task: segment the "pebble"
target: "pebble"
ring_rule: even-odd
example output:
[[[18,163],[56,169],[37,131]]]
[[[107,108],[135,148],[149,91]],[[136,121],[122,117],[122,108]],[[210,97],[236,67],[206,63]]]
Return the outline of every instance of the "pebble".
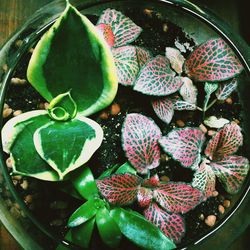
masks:
[[[231,99],[230,97],[226,99],[225,102],[230,105],[233,103],[232,97]]]
[[[52,226],[61,226],[63,224],[63,220],[60,219],[56,219],[50,222],[51,227]]]
[[[23,188],[21,189],[27,190],[29,186],[29,184],[27,180],[23,180],[23,182],[19,185]]]
[[[150,17],[152,17],[153,11],[154,10],[148,9],[144,9],[143,12],[144,14]]]
[[[7,108],[3,110],[3,115],[2,113],[3,117],[3,118],[7,118],[12,114],[13,110],[11,108]]]
[[[216,220],[216,216],[214,215],[210,215],[206,217],[208,218],[205,219],[205,224],[210,227],[213,227],[215,224]]]
[[[213,191],[212,195],[213,197],[217,197],[219,193],[217,192],[219,191],[214,190],[216,191]]]
[[[225,200],[223,201],[223,205],[225,208],[229,208],[231,204],[230,200]]]
[[[180,127],[184,127],[185,125],[185,123],[181,120],[177,120],[176,123],[177,126]]]
[[[170,178],[168,176],[164,175],[160,177],[160,180],[164,182],[169,182],[170,180]]]
[[[168,156],[165,154],[161,154],[160,159],[161,162],[163,163],[167,161],[168,160]]]
[[[224,214],[225,210],[225,208],[221,205],[219,205],[218,208],[218,210],[220,214]]]
[[[30,48],[29,51],[31,54],[34,52],[34,48]]]
[[[239,125],[240,123],[240,121],[238,119],[234,118],[233,121],[234,122]]]
[[[12,180],[12,181],[15,187],[16,185],[17,187],[18,181],[17,180]]]
[[[24,79],[16,78],[12,78],[11,80],[11,84],[16,85],[23,85],[27,84],[27,81]]]
[[[21,214],[19,209],[18,209],[14,206],[10,208],[10,212],[14,217],[19,218],[20,218]]]
[[[18,181],[20,181],[23,177],[20,175],[15,175],[11,178]]]
[[[20,209],[20,205],[19,204],[15,202],[14,205],[14,207],[18,209],[19,211]]]
[[[199,126],[199,128],[200,128],[202,132],[207,133],[208,131],[204,124],[201,123]]]
[[[44,105],[44,109],[47,110],[48,110],[50,104],[47,102],[45,102]]]
[[[15,117],[21,114],[22,114],[22,110],[16,110],[15,112],[14,110],[13,116]]]
[[[11,169],[13,167],[12,163],[12,159],[11,158],[7,158],[6,163],[7,167]]]
[[[104,120],[108,119],[108,113],[106,111],[102,111],[99,116],[99,118]]]
[[[213,136],[216,132],[217,131],[212,130],[208,130],[208,134],[209,136]]]
[[[6,64],[5,63],[2,67],[3,71],[6,73],[8,70],[8,65]]]
[[[8,107],[10,106],[6,103],[4,103],[4,109],[10,108]]]
[[[168,26],[165,22],[162,27],[163,31],[163,32],[167,32],[168,30]]]
[[[56,210],[66,209],[68,206],[68,204],[66,202],[62,201],[52,201],[54,202],[50,203],[50,208]]]
[[[200,214],[199,217],[199,219],[203,221],[205,218],[204,214]]]
[[[119,104],[115,103],[111,105],[111,110],[110,111],[111,115],[118,115],[116,114],[120,113],[120,111],[121,109]]]
[[[33,199],[33,197],[30,193],[28,196],[27,194],[24,198],[25,203],[29,203],[28,204],[32,203]]]

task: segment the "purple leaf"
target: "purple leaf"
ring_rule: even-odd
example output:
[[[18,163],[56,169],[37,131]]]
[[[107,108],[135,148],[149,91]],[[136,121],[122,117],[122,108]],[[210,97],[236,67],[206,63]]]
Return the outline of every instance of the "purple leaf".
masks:
[[[169,97],[165,97],[163,98],[159,98],[152,101],[152,106],[156,114],[160,119],[168,124],[170,123],[173,117],[174,113],[173,103],[171,99]]]
[[[139,63],[139,67],[142,68],[146,63],[146,62],[152,58],[152,54],[146,49],[141,47],[136,46],[137,58],[137,59]]]
[[[161,132],[157,125],[149,118],[140,114],[133,113],[127,115],[123,125],[122,137],[123,143],[123,148],[125,152],[126,156],[132,165],[136,168],[139,173],[146,174],[150,168],[151,169],[155,168],[159,165],[160,155],[160,149],[158,145],[158,141],[161,136]]]
[[[215,185],[216,179],[215,175],[211,167],[208,165],[207,164],[206,160],[200,164],[199,169],[195,172],[194,177],[192,182],[192,186],[202,191],[207,198],[210,197],[215,189]]]
[[[206,156],[210,158],[210,160],[216,161],[221,159],[236,152],[243,142],[243,137],[241,132],[241,128],[235,123],[233,122],[227,124],[221,129],[217,132],[209,142],[205,150],[205,152]]]
[[[145,207],[149,206],[149,205],[152,201],[153,197],[153,193],[152,190],[148,189],[149,188],[140,187],[138,190],[137,196],[137,200],[139,204],[140,207]]]
[[[126,173],[127,174],[119,174],[110,176],[100,180],[96,180],[96,183],[99,190],[103,197],[105,197],[109,202],[110,203],[114,205],[127,205],[132,203],[136,199],[137,195],[138,188],[142,181],[142,179],[138,176]]]
[[[237,193],[240,189],[240,188],[246,177],[249,170],[249,160],[241,156],[228,156],[226,157],[220,161],[215,162],[211,162],[210,165],[216,175],[222,183],[226,191],[231,194]]]
[[[188,103],[196,105],[197,101],[197,97],[198,91],[196,87],[193,83],[192,80],[187,77],[182,77],[182,80],[183,84],[180,89],[179,92],[182,97],[184,101],[188,102]]]
[[[115,10],[116,9],[106,9],[102,14],[99,19],[97,23],[98,24],[106,24],[110,25],[112,30],[114,34],[115,40],[114,47],[118,47],[126,45],[132,42],[139,36],[142,31],[142,29],[138,26],[129,18],[125,16],[120,12]]]
[[[154,198],[156,202],[160,204],[163,208],[172,213],[185,213],[194,208],[204,199],[202,192],[197,189],[195,189],[189,185],[182,183],[176,183],[170,182],[166,184],[161,184],[159,187],[154,190]]]
[[[111,25],[103,24],[102,23],[96,26],[96,27],[107,43],[109,47],[113,47],[114,43],[115,40],[114,35],[110,26]]]
[[[237,79],[235,78],[233,79],[229,82],[221,84],[220,84],[219,88],[216,93],[216,95],[217,99],[223,101],[227,99],[231,94],[232,92],[236,90],[237,86]]]
[[[186,60],[184,65],[185,71],[189,77],[197,81],[205,82],[206,81],[221,81],[226,80],[235,76],[240,73],[243,69],[243,67],[238,59],[230,47],[226,43],[223,39],[219,38],[215,39],[212,39],[202,44],[192,52],[188,59]]]
[[[121,47],[112,49],[113,57],[114,57],[115,65],[117,70],[118,78],[119,83],[120,83],[126,86],[132,86],[139,71],[139,65],[137,60],[136,47],[132,46],[125,46]]]
[[[160,55],[159,55],[154,58],[148,61],[146,64],[141,70],[135,82],[134,90],[141,92],[148,95],[163,96],[171,94],[177,91],[181,86],[182,82],[180,77],[175,77],[175,73],[171,70],[168,59]]]
[[[180,242],[185,233],[185,225],[184,220],[180,215],[176,214],[169,214],[158,206],[156,203],[152,203],[145,211],[144,209],[144,214],[145,218],[157,226],[165,235],[171,239],[176,243]]]
[[[168,47],[166,47],[165,52],[165,54],[167,58],[170,62],[172,69],[173,69],[179,74],[181,74],[183,70],[182,70],[185,59],[179,50],[174,48]]]
[[[176,129],[172,131],[166,136],[162,137],[159,142],[165,152],[171,155],[174,159],[178,161],[185,167],[196,169],[197,168],[201,158],[200,154],[203,144],[205,140],[205,135],[200,129],[196,128],[186,128],[182,129]]]
[[[152,188],[159,186],[160,184],[159,176],[156,174],[154,175],[148,179],[143,180],[142,185],[142,186]]]

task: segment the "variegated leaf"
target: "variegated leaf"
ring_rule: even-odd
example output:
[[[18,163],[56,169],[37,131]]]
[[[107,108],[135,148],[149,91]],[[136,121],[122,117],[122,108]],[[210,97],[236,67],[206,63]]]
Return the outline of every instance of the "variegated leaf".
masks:
[[[179,92],[182,97],[184,101],[188,102],[188,103],[196,105],[197,103],[197,97],[198,91],[196,87],[193,83],[192,80],[187,77],[182,77],[183,84],[180,89]]]
[[[182,70],[185,59],[179,50],[174,48],[168,47],[166,47],[165,52],[166,57],[167,57],[170,62],[172,69],[173,69],[179,74],[181,74],[183,70]]]
[[[110,46],[108,47],[112,47],[114,46],[115,38],[110,25],[106,24],[100,24],[96,26],[97,29],[101,35],[107,43]]]
[[[204,120],[204,124],[210,127],[211,128],[217,128],[215,129],[221,128],[226,124],[230,122],[230,121],[224,118],[219,118],[218,120],[218,118],[214,116],[211,116],[209,117]]]
[[[137,57],[136,47],[132,46],[125,46],[121,47],[112,49],[112,51],[118,76],[118,82],[126,86],[132,86],[134,82],[139,71],[139,66],[138,62]]]
[[[241,132],[241,128],[235,123],[233,122],[228,124],[227,124],[221,129],[217,132],[209,142],[205,150],[205,153],[207,157],[211,160],[216,161],[221,159],[236,152],[243,142],[243,137]]]
[[[205,140],[205,135],[200,129],[196,128],[188,128],[181,129],[176,129],[170,132],[167,136],[163,136],[159,141],[160,144],[165,152],[171,155],[174,159],[178,161],[185,167],[196,169],[201,159],[201,155],[200,155],[203,144]]]
[[[173,117],[174,113],[173,101],[168,97],[163,97],[165,98],[158,98],[153,100],[152,102],[152,106],[156,114],[160,119],[168,124],[170,123]]]
[[[181,111],[186,110],[190,110],[192,111],[197,109],[197,106],[194,104],[192,104],[188,102],[184,101],[179,98],[177,99],[173,99],[173,104],[174,110]]]
[[[236,78],[233,79],[229,82],[221,84],[220,85],[216,93],[216,95],[217,99],[223,101],[227,99],[231,94],[231,93],[237,89],[237,84],[238,82]]]
[[[148,205],[152,202],[153,196],[153,191],[151,189],[143,187],[140,187],[138,190],[137,196],[137,200],[139,204],[140,207],[145,207],[150,206]]]
[[[216,179],[215,175],[212,169],[207,163],[208,162],[202,162],[197,171],[195,172],[194,177],[192,182],[192,186],[202,191],[207,198],[210,197],[215,189],[215,185]]]
[[[135,200],[137,196],[138,188],[142,181],[142,179],[136,175],[134,175],[126,173],[127,174],[116,174],[109,177],[104,178],[100,180],[96,180],[96,183],[99,190],[103,197],[105,197],[109,202],[110,203],[114,205],[126,205],[130,204],[135,201]]]
[[[204,89],[206,93],[203,105],[203,110],[206,111],[207,109],[207,107],[211,94],[217,90],[218,88],[218,83],[212,83],[206,82],[204,88]]]
[[[146,64],[146,62],[152,58],[152,55],[150,51],[142,47],[140,47],[136,46],[137,58],[139,65],[140,69],[141,68]]]
[[[170,214],[165,211],[159,207],[156,203],[152,203],[145,211],[144,209],[144,214],[145,218],[154,224],[158,227],[164,232],[166,236],[173,240],[175,243],[179,243],[184,235],[185,233],[185,225],[184,220],[180,215],[176,214]]]
[[[126,156],[132,165],[136,168],[139,173],[146,174],[150,168],[151,169],[155,168],[159,165],[160,155],[160,149],[158,145],[158,141],[161,136],[161,132],[158,126],[154,122],[154,121],[149,118],[145,116],[140,114],[132,113],[133,114],[128,114],[124,122],[122,134],[123,146]]]
[[[157,188],[154,191],[154,198],[163,208],[172,213],[185,213],[194,208],[204,199],[204,197],[201,191],[187,184],[181,183],[168,182],[167,184],[162,184]]]
[[[228,193],[233,194],[238,192],[246,177],[249,170],[249,160],[244,157],[234,155],[236,156],[228,156],[224,158],[220,161],[215,162],[211,162],[210,165],[216,175],[222,183],[225,189]]]
[[[232,50],[223,39],[219,38],[211,39],[206,42],[202,44],[193,51],[189,57],[185,62],[184,66],[185,70],[189,77],[197,81],[205,82],[207,81],[211,82],[216,81],[221,81],[229,79],[240,73],[243,69],[243,67],[238,59]]]
[[[142,29],[134,23],[131,19],[127,17],[117,10],[108,8],[108,9],[104,10],[97,23],[98,24],[106,24],[110,25],[114,35],[115,39],[114,47],[118,47],[126,45],[132,42],[139,36],[142,31]]]
[[[180,77],[176,77],[174,72],[170,69],[170,65],[168,59],[160,55],[159,55],[154,58],[148,61],[144,67],[141,70],[135,82],[134,90],[141,92],[148,95],[163,96],[171,94],[177,91],[181,86],[183,84]]]

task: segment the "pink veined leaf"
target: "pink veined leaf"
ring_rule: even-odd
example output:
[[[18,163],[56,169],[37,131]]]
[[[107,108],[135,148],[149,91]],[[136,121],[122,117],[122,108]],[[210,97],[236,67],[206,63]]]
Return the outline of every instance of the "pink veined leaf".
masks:
[[[125,174],[116,174],[105,178],[100,180],[96,180],[96,183],[99,190],[103,197],[105,197],[109,202],[110,203],[114,205],[126,205],[130,204],[136,200],[139,185],[141,184],[142,180],[141,178],[137,176],[132,174],[127,173]]]
[[[189,184],[179,183],[170,182],[166,184],[161,184],[159,187],[154,190],[154,198],[156,202],[169,212],[174,213],[185,213],[194,208],[203,201],[204,197],[201,191],[192,187],[193,186],[187,185]]]
[[[216,178],[214,173],[212,169],[208,164],[208,162],[203,161],[200,165],[198,170],[195,172],[194,177],[192,182],[192,186],[197,189],[201,190],[207,198],[211,196],[212,196],[213,192],[215,189]]]
[[[221,129],[217,132],[209,142],[205,150],[205,152],[206,156],[210,158],[210,160],[216,161],[221,159],[225,157],[226,156],[231,155],[237,151],[239,147],[243,144],[243,137],[241,132],[241,128],[235,123],[233,122],[227,124]]]
[[[185,233],[185,225],[184,220],[180,215],[176,214],[170,214],[165,211],[159,207],[156,203],[151,203],[149,207],[145,210],[144,209],[144,214],[145,218],[157,226],[165,235],[171,239],[176,243],[180,242]]]
[[[220,38],[215,38],[217,39],[212,39],[202,44],[193,51],[189,57],[185,62],[184,66],[185,70],[189,77],[197,81],[205,82],[206,81],[221,81],[229,79],[235,76],[240,73],[243,69],[243,67],[231,48],[227,44],[224,40]]]
[[[138,190],[137,196],[137,200],[139,204],[140,207],[145,207],[150,206],[148,205],[152,202],[153,196],[153,191],[147,188],[141,187]]]
[[[132,86],[138,74],[140,68],[138,63],[136,51],[136,47],[132,46],[122,46],[124,47],[114,48],[113,47],[112,51],[117,71],[119,84],[120,83],[126,86]]]
[[[223,101],[227,99],[231,94],[232,92],[236,90],[238,81],[237,80],[235,77],[234,79],[233,79],[229,82],[221,84],[220,85],[216,93],[216,95],[217,99]]]
[[[174,48],[168,47],[166,47],[165,52],[166,57],[167,57],[170,62],[172,69],[173,69],[179,74],[181,74],[183,70],[182,70],[185,59],[179,50]]]
[[[115,40],[114,35],[110,26],[111,25],[106,24],[102,24],[102,23],[96,26],[96,27],[101,35],[102,35],[105,40],[109,46],[109,47],[113,47],[114,46],[114,42]]]
[[[182,84],[181,77],[176,77],[174,72],[170,68],[170,64],[167,58],[163,56],[159,55],[154,58],[148,61],[145,65],[141,70],[135,82],[134,90],[138,91],[144,94],[158,96],[165,96],[171,94],[175,92],[180,88]]]
[[[226,191],[231,194],[237,193],[240,189],[240,188],[244,181],[248,173],[249,169],[249,161],[245,157],[234,155],[236,156],[228,156],[223,159],[220,161],[215,162],[211,162],[210,165],[216,175],[223,185]]]
[[[139,67],[142,68],[146,63],[146,62],[152,58],[152,56],[151,52],[146,49],[145,48],[136,46],[137,58],[137,59],[139,63]]]
[[[196,87],[193,83],[192,80],[187,77],[182,77],[183,84],[180,89],[179,92],[183,99],[185,101],[191,104],[196,105],[197,103],[197,97],[198,91]]]
[[[160,149],[158,145],[158,139],[162,137],[159,127],[155,124],[153,120],[141,114],[132,113],[127,115],[123,125],[122,136],[123,146],[126,156],[132,165],[136,168],[139,173],[146,174],[150,168],[151,169],[158,167],[160,158]]]
[[[142,186],[152,188],[156,187],[160,185],[160,180],[158,175],[156,174],[154,175],[148,179],[143,180],[142,185]]]
[[[152,106],[154,110],[154,111],[159,118],[163,121],[168,124],[170,123],[173,117],[174,113],[173,101],[168,97],[163,97],[165,98],[158,98],[153,100],[152,102]]]
[[[142,29],[138,26],[129,18],[124,15],[120,12],[114,9],[106,9],[102,14],[99,19],[97,23],[97,24],[101,24],[101,23],[110,25],[114,35],[115,39],[114,47],[118,47],[126,45],[132,42],[139,36],[142,31]]]
[[[205,135],[200,129],[196,128],[191,128],[187,127],[182,129],[176,129],[170,132],[167,136],[163,136],[159,141],[160,144],[165,152],[171,155],[174,159],[178,161],[185,167],[190,168],[197,169],[199,163],[201,159],[201,155],[200,155],[203,144],[205,140]]]

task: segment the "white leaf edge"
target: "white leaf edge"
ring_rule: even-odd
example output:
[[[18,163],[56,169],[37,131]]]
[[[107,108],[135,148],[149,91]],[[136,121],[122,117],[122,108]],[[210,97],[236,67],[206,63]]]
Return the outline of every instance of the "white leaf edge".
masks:
[[[172,68],[179,74],[181,74],[183,71],[183,65],[185,61],[185,59],[179,50],[171,47],[166,47],[165,50],[165,55],[168,59],[170,62]]]

